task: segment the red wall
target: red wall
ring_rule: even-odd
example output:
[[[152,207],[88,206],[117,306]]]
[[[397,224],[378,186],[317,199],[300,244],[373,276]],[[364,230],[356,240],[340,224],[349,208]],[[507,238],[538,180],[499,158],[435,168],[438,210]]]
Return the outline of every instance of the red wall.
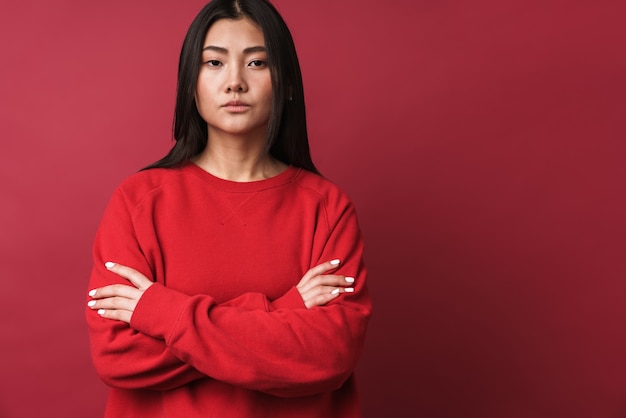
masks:
[[[356,0],[304,2],[276,0],[297,41],[305,80],[313,155],[322,171],[354,197],[367,241],[370,283],[377,304],[366,348],[358,370],[366,417],[623,417],[626,413],[625,251],[626,107],[626,28],[622,1],[390,1]],[[106,390],[91,368],[83,312],[92,238],[108,197],[119,180],[165,153],[169,145],[178,51],[187,27],[203,1],[149,1],[69,2],[35,0],[0,3],[0,260],[2,267],[0,286],[0,417],[90,417],[102,414]]]

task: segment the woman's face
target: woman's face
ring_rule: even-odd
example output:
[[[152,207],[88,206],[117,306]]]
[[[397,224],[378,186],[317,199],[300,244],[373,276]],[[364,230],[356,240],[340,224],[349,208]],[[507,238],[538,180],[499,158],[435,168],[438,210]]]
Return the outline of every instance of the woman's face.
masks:
[[[212,25],[206,34],[202,54],[202,61],[197,82],[196,95],[196,103],[200,114],[207,123],[209,134],[225,133],[235,135],[261,135],[265,139],[272,101],[272,91],[271,76],[268,64],[263,33],[253,22],[245,18],[236,20],[224,19],[219,20]]]

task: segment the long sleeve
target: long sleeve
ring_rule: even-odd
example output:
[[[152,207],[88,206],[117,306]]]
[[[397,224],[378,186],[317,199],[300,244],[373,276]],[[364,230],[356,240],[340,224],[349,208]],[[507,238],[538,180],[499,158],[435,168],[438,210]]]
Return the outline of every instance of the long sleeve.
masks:
[[[122,322],[104,319],[91,309],[87,309],[86,315],[89,331],[93,363],[100,377],[108,386],[130,389],[168,390],[182,386],[192,381],[205,376],[190,365],[182,361],[171,353],[162,340],[138,332]],[[104,263],[113,259],[120,263],[133,267],[152,280],[154,275],[138,241],[127,205],[122,193],[119,189],[112,198],[105,212],[96,236],[93,253],[94,265],[90,278],[89,289],[97,288],[116,283],[129,284],[124,279],[110,272],[104,267]]]

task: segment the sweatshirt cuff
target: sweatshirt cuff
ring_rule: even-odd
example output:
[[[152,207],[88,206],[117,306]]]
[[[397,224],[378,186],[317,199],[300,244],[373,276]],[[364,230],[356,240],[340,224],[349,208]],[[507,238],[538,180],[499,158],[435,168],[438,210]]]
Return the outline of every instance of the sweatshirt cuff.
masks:
[[[306,309],[306,306],[299,292],[294,285],[287,293],[271,302],[271,310],[288,309],[299,309],[303,308]]]
[[[131,318],[130,326],[134,329],[149,336],[165,340],[174,327],[179,317],[182,310],[191,297],[180,292],[167,288],[160,284],[156,283],[148,288],[140,298]]]

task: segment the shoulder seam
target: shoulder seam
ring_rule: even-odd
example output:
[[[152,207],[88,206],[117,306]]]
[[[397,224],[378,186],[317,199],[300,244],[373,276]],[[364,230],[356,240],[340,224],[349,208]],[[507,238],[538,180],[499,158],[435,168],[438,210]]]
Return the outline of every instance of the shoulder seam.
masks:
[[[318,195],[323,203],[324,216],[327,230],[330,231],[331,229],[329,216],[328,211],[328,204],[327,200],[323,194],[322,194],[318,191],[308,186],[306,186],[300,183],[296,177],[294,180],[294,184],[299,187],[310,191]]]
[[[160,190],[168,183],[172,181],[171,178],[162,179],[162,180],[159,184],[149,188],[146,191],[139,199],[135,201],[129,209],[133,210],[128,212],[130,213],[134,212],[135,208],[141,205],[145,199],[146,199],[151,195],[156,192]],[[127,207],[129,203],[130,203],[125,190],[120,187],[120,192],[124,195],[124,199],[127,203]],[[178,176],[181,174],[177,171],[174,175]],[[171,170],[169,169],[163,169],[166,170]]]

